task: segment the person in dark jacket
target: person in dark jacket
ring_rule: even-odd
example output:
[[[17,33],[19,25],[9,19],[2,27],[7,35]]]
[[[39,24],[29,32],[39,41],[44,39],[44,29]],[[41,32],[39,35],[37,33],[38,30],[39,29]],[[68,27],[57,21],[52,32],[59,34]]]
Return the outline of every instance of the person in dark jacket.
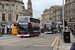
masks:
[[[74,29],[72,28],[71,30],[73,36],[74,34],[74,39],[75,37]]]
[[[74,33],[73,28],[70,28],[70,29],[72,33],[73,36]]]

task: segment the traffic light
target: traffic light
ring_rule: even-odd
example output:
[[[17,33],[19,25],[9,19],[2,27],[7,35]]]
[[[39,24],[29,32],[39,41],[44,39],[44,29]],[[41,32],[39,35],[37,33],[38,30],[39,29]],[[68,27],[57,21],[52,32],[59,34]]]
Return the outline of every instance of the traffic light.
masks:
[[[67,26],[67,21],[65,21],[65,26]]]
[[[64,20],[64,26],[67,26],[67,21]],[[63,25],[63,21],[62,19],[62,23]]]

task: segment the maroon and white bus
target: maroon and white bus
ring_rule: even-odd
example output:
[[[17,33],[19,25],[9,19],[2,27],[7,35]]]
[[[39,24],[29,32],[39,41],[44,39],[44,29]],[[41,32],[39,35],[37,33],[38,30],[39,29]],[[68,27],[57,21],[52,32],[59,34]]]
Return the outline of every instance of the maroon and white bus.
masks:
[[[18,26],[19,28],[18,33],[17,31],[17,36],[21,36],[19,37],[26,36],[39,36],[40,34],[40,20],[38,19],[32,18],[29,16],[22,16],[18,17],[17,23],[18,24],[13,26]]]

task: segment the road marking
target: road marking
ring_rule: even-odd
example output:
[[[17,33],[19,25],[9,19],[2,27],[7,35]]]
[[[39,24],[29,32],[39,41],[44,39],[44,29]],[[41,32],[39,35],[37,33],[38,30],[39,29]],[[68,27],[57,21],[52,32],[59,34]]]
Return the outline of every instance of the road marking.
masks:
[[[25,40],[34,38],[35,37],[30,37],[32,38],[21,39],[10,41],[4,43],[0,43],[2,45],[7,45],[13,43],[14,43]]]
[[[59,37],[58,37],[57,41],[53,49],[54,50],[58,50],[58,49]]]
[[[46,46],[44,45],[32,45],[35,46]]]
[[[17,46],[19,45],[13,44],[8,44],[8,46]]]
[[[56,37],[54,41],[51,45],[51,46],[55,46],[54,45],[58,37]]]
[[[29,38],[25,39],[19,39],[15,41],[16,40],[4,43],[0,43],[2,45],[6,45],[12,43],[16,43],[16,42],[25,40],[30,39]]]

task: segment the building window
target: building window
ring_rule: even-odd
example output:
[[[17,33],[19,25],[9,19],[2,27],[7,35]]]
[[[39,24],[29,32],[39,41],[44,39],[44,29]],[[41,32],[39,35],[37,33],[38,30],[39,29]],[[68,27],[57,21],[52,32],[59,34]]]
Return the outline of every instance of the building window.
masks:
[[[10,4],[9,6],[9,10],[12,10],[12,6]]]
[[[16,16],[16,22],[18,18],[18,13]]]
[[[22,11],[22,7],[20,5],[20,11]]]
[[[13,21],[11,19],[12,15],[10,13],[8,16],[9,21]]]
[[[2,4],[2,9],[5,10],[5,6],[6,5]]]
[[[25,13],[25,11],[22,12]]]
[[[2,21],[5,21],[5,14],[2,14]]]
[[[16,6],[16,10],[18,11],[18,6]]]

